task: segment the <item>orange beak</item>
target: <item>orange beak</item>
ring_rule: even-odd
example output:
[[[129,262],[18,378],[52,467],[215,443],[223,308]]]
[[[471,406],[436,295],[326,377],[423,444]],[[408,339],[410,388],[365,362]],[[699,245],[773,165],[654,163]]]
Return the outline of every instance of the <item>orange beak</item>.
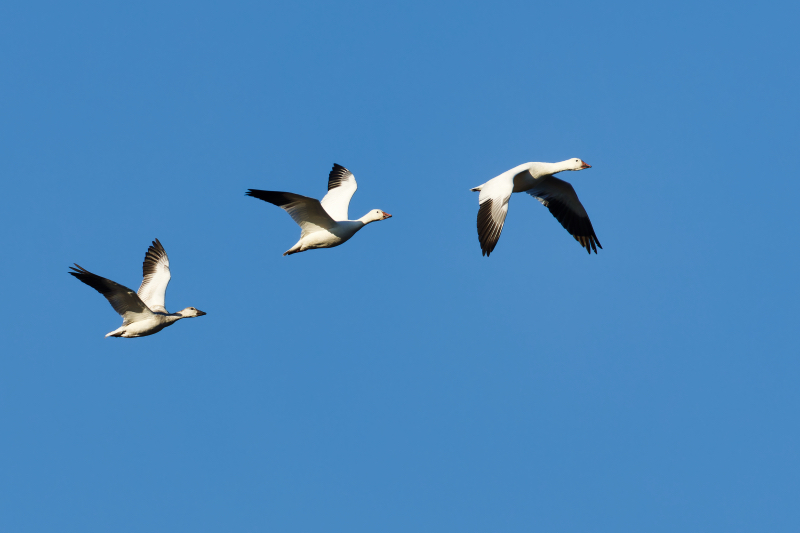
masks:
[[[392,216],[392,215],[382,211],[383,215],[383,219],[391,218]]]
[[[586,163],[582,161],[582,166],[579,168],[582,169],[591,168],[591,165],[589,165]]]

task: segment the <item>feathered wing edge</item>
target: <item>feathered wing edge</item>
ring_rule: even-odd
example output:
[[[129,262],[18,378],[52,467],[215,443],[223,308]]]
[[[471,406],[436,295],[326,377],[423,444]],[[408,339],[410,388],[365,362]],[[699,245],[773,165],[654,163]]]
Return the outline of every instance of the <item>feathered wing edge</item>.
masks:
[[[338,164],[334,163],[332,169],[329,174],[328,185],[328,191],[330,191],[343,185],[343,183],[348,182],[352,177],[354,180],[354,174],[346,168]]]
[[[166,313],[165,302],[165,294],[171,278],[171,274],[169,266],[169,260],[166,252],[160,241],[156,238],[148,249],[145,256],[142,267],[143,275],[143,279],[137,293],[144,303],[152,310]]]
[[[104,296],[116,311],[123,319],[123,325],[126,325],[134,321],[135,315],[153,315],[151,311],[144,303],[135,292],[128,288],[111,280],[102,277],[92,273],[75,263],[75,267],[69,267],[73,271],[69,273],[84,283],[93,288]]]
[[[489,256],[496,246],[501,234],[504,224],[506,212],[502,208],[494,211],[494,199],[489,199],[480,204],[477,219],[477,230],[483,256]],[[499,221],[495,218],[499,215]]]
[[[587,213],[580,201],[572,185],[567,182],[554,177],[550,176],[541,188],[533,189],[526,192],[535,198],[546,207],[561,224],[588,253],[597,252],[597,247],[602,249]]]
[[[252,197],[271,203],[285,210],[300,227],[303,235],[322,229],[329,229],[337,225],[318,200],[300,195],[286,192],[249,189],[245,194]]]
[[[357,189],[357,183],[353,174],[346,168],[340,165],[334,163],[333,167],[329,174],[328,185],[328,191],[320,202],[324,210],[330,215],[333,220],[341,221],[349,219],[349,204],[353,196]]]

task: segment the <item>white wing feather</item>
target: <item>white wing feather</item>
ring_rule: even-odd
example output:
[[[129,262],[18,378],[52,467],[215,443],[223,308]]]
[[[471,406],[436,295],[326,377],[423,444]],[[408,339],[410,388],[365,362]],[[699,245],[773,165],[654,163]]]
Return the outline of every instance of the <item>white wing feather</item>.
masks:
[[[346,168],[335,163],[329,175],[328,188],[328,192],[321,201],[321,205],[334,221],[342,221],[349,220],[348,215],[349,204],[353,195],[357,189],[357,183],[353,174]]]
[[[143,264],[143,280],[141,285],[137,292],[139,297],[152,311],[167,313],[165,306],[165,296],[166,290],[171,278],[168,256],[158,239],[155,239],[152,244],[148,249]]]
[[[508,202],[513,191],[513,176],[506,173],[492,179],[480,187],[479,205],[480,204],[477,222],[478,235],[483,255],[489,256],[496,246],[503,228],[508,209]]]

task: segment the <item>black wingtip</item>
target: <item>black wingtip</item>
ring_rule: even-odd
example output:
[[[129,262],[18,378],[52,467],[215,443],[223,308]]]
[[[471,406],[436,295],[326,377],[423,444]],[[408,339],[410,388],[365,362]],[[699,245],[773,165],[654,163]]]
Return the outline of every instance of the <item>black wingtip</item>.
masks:
[[[77,277],[78,274],[85,274],[90,272],[76,263],[72,263],[76,266],[71,266],[69,267],[72,271],[68,273]]]
[[[594,233],[593,228],[590,235],[572,235],[579,243],[582,247],[586,249],[588,254],[594,253],[597,254],[597,246],[601,249],[603,248],[599,241]]]
[[[249,189],[246,193],[246,195],[259,199],[280,207],[290,204],[294,199],[290,197],[290,193],[288,193],[277,191],[269,191],[253,189]]]
[[[143,276],[146,280],[149,275],[153,274],[158,270],[157,265],[163,260],[168,261],[166,252],[158,238],[156,238],[148,248],[145,255],[142,266],[143,272]]]
[[[147,251],[145,257],[145,263],[147,260],[148,256],[153,256],[156,261],[161,254],[166,254],[165,250],[163,246],[160,242],[158,238],[155,238],[152,242]]]
[[[477,231],[483,255],[488,257],[497,245],[502,229],[502,225],[498,226],[494,221],[492,217],[492,208],[493,200],[489,199],[480,204],[477,219]]]
[[[332,169],[329,174],[328,189],[329,191],[340,186],[341,186],[342,182],[348,179],[352,174],[348,169],[334,162]]]
[[[87,285],[104,295],[108,293],[110,289],[107,284],[108,280],[90,272],[76,263],[74,264],[78,268],[70,267],[74,272],[67,272],[72,275],[77,279]]]

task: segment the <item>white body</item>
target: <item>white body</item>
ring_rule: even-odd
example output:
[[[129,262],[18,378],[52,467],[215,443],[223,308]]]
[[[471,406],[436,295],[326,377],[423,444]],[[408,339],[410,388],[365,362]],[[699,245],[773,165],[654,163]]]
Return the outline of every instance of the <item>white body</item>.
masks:
[[[366,220],[361,219],[353,221],[347,220],[337,221],[329,227],[305,234],[301,234],[301,238],[293,247],[286,251],[283,255],[288,255],[312,249],[323,248],[331,248],[341,245],[355,235],[358,231],[371,222],[384,219],[383,212],[379,215],[377,214],[373,218]],[[370,213],[364,217],[365,218],[369,217]]]
[[[154,334],[169,326],[184,317],[179,313],[168,314],[158,313],[153,313],[149,316],[123,326],[105,335],[105,337],[122,337],[127,338],[147,336]],[[191,315],[194,316],[202,316],[200,315]]]

